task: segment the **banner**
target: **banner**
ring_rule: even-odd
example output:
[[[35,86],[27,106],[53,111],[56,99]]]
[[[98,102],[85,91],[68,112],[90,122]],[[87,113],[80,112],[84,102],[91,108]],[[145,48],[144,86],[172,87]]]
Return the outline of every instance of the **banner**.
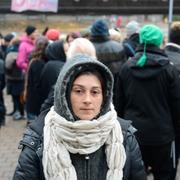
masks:
[[[34,11],[49,12],[57,12],[58,8],[58,0],[12,0],[11,3],[11,10],[16,12],[20,12],[30,10]]]

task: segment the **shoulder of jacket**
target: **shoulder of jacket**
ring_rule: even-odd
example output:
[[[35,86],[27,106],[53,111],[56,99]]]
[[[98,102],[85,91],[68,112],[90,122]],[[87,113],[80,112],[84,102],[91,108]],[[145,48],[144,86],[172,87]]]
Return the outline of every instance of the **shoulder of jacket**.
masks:
[[[118,42],[114,40],[110,40],[110,41],[107,42],[109,43],[106,43],[115,48],[120,48],[121,51],[123,48],[123,43],[122,42]]]
[[[125,120],[119,117],[118,116],[118,120],[120,124],[122,129],[123,135],[127,134],[129,132],[131,134],[133,134],[137,131],[136,128],[135,128],[131,125],[132,121],[130,120]]]
[[[39,136],[36,132],[29,128],[27,128],[23,135],[23,137],[21,141],[20,139],[19,147],[17,148],[22,149],[25,147],[28,147],[32,149],[35,153],[36,151],[36,153],[39,157],[42,151],[43,145],[43,137]]]
[[[12,58],[17,58],[18,52],[11,51],[6,55],[6,59],[7,57]]]

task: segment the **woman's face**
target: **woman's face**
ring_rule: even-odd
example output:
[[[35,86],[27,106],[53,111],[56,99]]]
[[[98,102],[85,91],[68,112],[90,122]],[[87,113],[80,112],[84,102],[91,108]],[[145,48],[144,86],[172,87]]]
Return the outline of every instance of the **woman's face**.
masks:
[[[73,83],[73,86],[71,92],[70,99],[72,107],[72,109],[74,113],[79,119],[84,120],[91,120],[95,117],[100,113],[101,105],[102,105],[103,97],[102,88],[100,80],[95,75],[91,74],[85,74],[78,77],[77,77]]]
[[[37,28],[30,36],[30,37],[32,40],[36,40],[39,35]]]

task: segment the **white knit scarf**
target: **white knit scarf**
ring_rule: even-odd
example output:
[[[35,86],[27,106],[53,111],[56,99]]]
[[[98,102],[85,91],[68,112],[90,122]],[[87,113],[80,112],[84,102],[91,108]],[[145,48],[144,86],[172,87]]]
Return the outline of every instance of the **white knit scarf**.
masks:
[[[122,179],[123,175],[123,168],[125,163],[126,157],[124,148],[123,144],[123,137],[120,124],[117,120],[117,115],[114,109],[113,105],[111,105],[111,110],[107,113],[97,119],[91,121],[87,120],[81,120],[73,122],[68,121],[59,115],[55,112],[53,106],[45,118],[44,137],[43,165],[43,168],[46,180],[77,180],[77,176],[76,171],[71,161],[69,152],[75,154],[77,153],[82,154],[90,154],[96,151],[105,144],[106,162],[107,160],[108,170],[106,180],[118,180]]]

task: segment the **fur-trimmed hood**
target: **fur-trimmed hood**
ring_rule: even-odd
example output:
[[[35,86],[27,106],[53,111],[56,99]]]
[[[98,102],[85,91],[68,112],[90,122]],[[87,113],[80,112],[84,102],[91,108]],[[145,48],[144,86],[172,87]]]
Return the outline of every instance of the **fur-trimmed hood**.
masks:
[[[113,77],[109,69],[104,65],[102,63],[91,57],[86,55],[77,55],[70,60],[66,62],[61,71],[58,78],[55,86],[54,99],[54,108],[57,113],[66,119],[70,121],[75,121],[75,119],[70,109],[70,104],[67,99],[69,99],[66,97],[71,96],[66,94],[70,91],[67,91],[68,87],[71,87],[74,80],[74,77],[78,75],[81,72],[87,69],[92,68],[98,71],[103,74],[104,82],[105,82],[104,86],[104,90],[103,95],[104,93],[103,104],[101,110],[100,115],[102,115],[109,111],[110,107],[110,103],[112,102],[112,97],[113,81]]]

